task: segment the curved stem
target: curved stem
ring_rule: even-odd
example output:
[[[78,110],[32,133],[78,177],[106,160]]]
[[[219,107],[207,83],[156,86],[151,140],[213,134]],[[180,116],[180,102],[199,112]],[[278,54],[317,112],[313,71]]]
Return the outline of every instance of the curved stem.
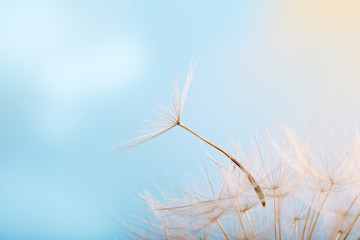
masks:
[[[216,149],[221,152],[227,157],[237,166],[245,173],[249,181],[252,185],[261,202],[263,206],[264,208],[266,204],[264,193],[258,184],[248,171],[245,169],[243,165],[242,165],[233,157],[224,150],[216,145],[207,140],[198,134],[179,122],[176,124],[178,125],[191,133],[199,138],[203,141],[205,142]]]

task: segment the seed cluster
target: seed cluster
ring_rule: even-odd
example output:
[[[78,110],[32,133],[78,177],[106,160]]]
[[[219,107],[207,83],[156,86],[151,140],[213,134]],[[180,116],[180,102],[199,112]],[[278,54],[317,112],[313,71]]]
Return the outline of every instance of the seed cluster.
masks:
[[[360,191],[360,133],[355,125],[344,131],[344,136],[335,136],[331,130],[307,131],[304,137],[299,137],[289,126],[282,126],[280,130],[274,133],[270,132],[262,139],[255,138],[253,146],[246,150],[239,145],[233,147],[231,154],[201,136],[180,122],[182,111],[193,73],[194,68],[190,67],[182,96],[180,98],[179,89],[175,87],[172,109],[163,108],[162,118],[153,122],[150,133],[132,140],[116,147],[112,150],[127,150],[162,134],[177,126],[181,127],[208,144],[216,152],[208,158],[214,163],[213,169],[204,171],[203,178],[198,180],[189,177],[181,187],[173,185],[167,189],[161,190],[162,199],[158,199],[148,192],[140,195],[152,212],[152,218],[143,219],[143,226],[126,225],[126,235],[132,239],[274,239],[357,239],[360,234],[360,201],[358,200]]]

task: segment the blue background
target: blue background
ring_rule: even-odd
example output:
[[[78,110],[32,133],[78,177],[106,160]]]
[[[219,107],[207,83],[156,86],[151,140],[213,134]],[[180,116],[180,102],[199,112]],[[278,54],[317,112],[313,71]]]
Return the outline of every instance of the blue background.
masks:
[[[154,182],[161,186],[169,184],[168,176],[176,183],[180,183],[187,173],[199,175],[199,166],[205,167],[211,165],[206,158],[206,146],[181,129],[175,129],[147,143],[129,151],[116,154],[107,153],[112,147],[139,135],[138,130],[147,124],[143,120],[156,118],[157,104],[171,105],[171,88],[175,78],[183,85],[191,59],[194,55],[197,66],[183,114],[183,122],[210,140],[227,148],[230,139],[241,139],[246,147],[256,131],[260,137],[264,134],[263,127],[276,126],[278,119],[290,122],[302,129],[317,112],[320,106],[324,111],[346,118],[343,112],[358,112],[358,69],[354,59],[358,59],[357,41],[344,43],[352,36],[358,36],[358,27],[351,32],[342,32],[344,42],[336,42],[324,46],[324,42],[304,37],[304,31],[311,37],[314,33],[305,26],[300,31],[289,14],[297,8],[285,1],[224,1],[220,4],[214,1],[0,1],[0,239],[121,239],[118,218],[125,222],[138,222],[130,214],[145,215],[146,211],[137,194],[147,190],[158,195]],[[339,73],[333,80],[327,78],[338,65]],[[325,33],[317,39],[329,39]],[[337,34],[338,29],[331,29],[332,33]],[[342,55],[343,66],[338,62]]]

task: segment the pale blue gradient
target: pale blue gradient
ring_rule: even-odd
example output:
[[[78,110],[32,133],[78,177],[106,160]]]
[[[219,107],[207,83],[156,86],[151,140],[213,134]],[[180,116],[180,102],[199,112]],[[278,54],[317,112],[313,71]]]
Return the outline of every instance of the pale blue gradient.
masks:
[[[146,190],[157,193],[153,181],[162,186],[168,184],[167,174],[178,184],[186,173],[199,174],[198,166],[210,165],[205,155],[206,147],[181,129],[175,129],[137,148],[118,154],[106,153],[114,146],[139,135],[138,131],[146,124],[143,120],[156,118],[157,103],[170,104],[171,85],[176,78],[182,84],[193,54],[198,65],[183,114],[183,122],[206,137],[226,147],[231,139],[241,138],[246,145],[257,129],[274,122],[274,115],[292,119],[306,111],[307,94],[312,82],[303,83],[306,73],[296,75],[303,67],[282,71],[283,67],[269,60],[267,66],[257,64],[255,57],[262,57],[258,47],[268,43],[268,36],[257,36],[256,31],[283,2],[254,1],[195,1],[1,1],[0,6],[0,186],[0,239],[122,239],[117,217],[125,222],[138,222],[130,214],[145,215],[144,205],[136,201],[139,192]],[[283,84],[291,77],[293,82]],[[253,37],[259,41],[252,43]]]

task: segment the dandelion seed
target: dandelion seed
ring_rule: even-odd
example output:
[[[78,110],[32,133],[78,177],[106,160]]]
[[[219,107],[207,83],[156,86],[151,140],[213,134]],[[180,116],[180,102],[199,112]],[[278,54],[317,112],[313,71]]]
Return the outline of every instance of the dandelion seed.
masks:
[[[149,127],[150,131],[149,133],[133,139],[117,146],[113,147],[111,151],[122,151],[129,150],[154,138],[168,131],[180,123],[181,116],[189,87],[192,80],[193,75],[194,71],[194,66],[193,68],[191,63],[189,69],[187,76],[186,81],[183,92],[181,98],[180,95],[178,86],[175,82],[173,90],[173,103],[172,107],[168,109],[160,105],[161,112],[160,114],[160,118],[156,120],[149,120],[153,125]]]
[[[173,107],[169,110],[161,106],[162,112],[162,117],[158,120],[152,121],[155,125],[149,129],[156,129],[149,133],[131,140],[113,148],[111,151],[119,151],[128,150],[148,141],[168,131],[176,126],[179,126],[186,130],[206,143],[221,152],[246,174],[247,179],[251,184],[258,197],[262,204],[264,208],[266,204],[264,193],[261,188],[249,171],[233,157],[224,150],[218,146],[207,140],[180,122],[184,104],[192,79],[194,70],[190,63],[190,67],[187,76],[185,85],[183,91],[181,98],[179,92],[177,85],[175,85],[173,93]]]

